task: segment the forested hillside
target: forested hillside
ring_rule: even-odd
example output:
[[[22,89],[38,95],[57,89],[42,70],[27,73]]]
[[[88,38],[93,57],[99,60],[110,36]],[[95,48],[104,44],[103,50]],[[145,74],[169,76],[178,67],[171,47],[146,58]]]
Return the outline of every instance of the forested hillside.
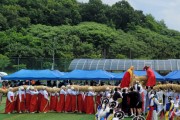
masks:
[[[2,69],[8,66],[16,66],[16,62],[13,62],[12,58],[21,58],[36,59],[51,58],[54,52],[55,58],[62,59],[66,59],[70,60],[74,58],[105,58],[138,59],[173,59],[180,58],[180,32],[168,29],[163,21],[156,21],[152,15],[145,15],[142,11],[136,10],[126,1],[121,1],[111,6],[102,3],[101,0],[89,0],[89,3],[80,3],[75,0],[1,0],[0,3],[0,68]],[[27,67],[27,62],[21,62],[22,66]],[[49,63],[46,62],[44,66],[45,66]]]

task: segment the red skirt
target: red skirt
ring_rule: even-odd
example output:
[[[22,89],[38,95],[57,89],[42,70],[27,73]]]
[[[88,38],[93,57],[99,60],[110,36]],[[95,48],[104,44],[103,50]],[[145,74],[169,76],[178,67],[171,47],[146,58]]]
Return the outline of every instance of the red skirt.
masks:
[[[96,110],[97,108],[101,103],[101,96],[99,94],[96,98]]]
[[[78,102],[77,100],[78,107],[77,105],[78,112],[83,112],[84,101],[83,100],[82,94],[79,94],[78,97]]]
[[[11,100],[14,102],[10,102],[7,97],[6,102],[6,104],[5,113],[9,113],[10,111],[10,113],[13,112],[14,108],[14,104],[15,106],[13,96],[11,96]]]
[[[77,100],[76,95],[71,95],[71,108],[72,112],[73,112],[77,111],[77,104],[76,106],[77,102],[76,98]]]
[[[67,112],[71,112],[71,95],[68,94],[66,97],[65,106],[65,111]]]
[[[83,109],[83,113],[84,111],[86,114],[87,103],[87,96],[85,96],[84,101],[83,107],[84,105]]]
[[[146,119],[147,120],[152,120],[154,107],[150,106],[149,109]]]
[[[40,92],[38,95],[38,111],[40,111],[41,101],[41,99],[43,96]]]
[[[94,101],[93,96],[86,96],[86,114],[94,114],[95,112],[94,105]]]
[[[17,97],[17,112],[24,112],[25,110],[25,95],[23,93],[21,97],[21,103],[20,101],[19,94]]]
[[[50,99],[50,110],[52,110],[56,111],[56,96],[51,96]]]
[[[28,111],[32,112],[36,112],[38,108],[38,106],[37,101],[38,103],[37,95],[33,95],[31,96],[30,105],[30,110]]]
[[[30,107],[31,94],[27,93],[26,94],[26,101],[25,106],[26,104],[26,110],[29,111]]]
[[[40,112],[48,112],[49,110],[49,101],[48,100],[44,98],[44,95],[41,99]]]
[[[64,112],[65,108],[65,95],[64,94],[60,94],[60,99],[58,103],[57,102],[57,107],[56,108],[57,112]]]

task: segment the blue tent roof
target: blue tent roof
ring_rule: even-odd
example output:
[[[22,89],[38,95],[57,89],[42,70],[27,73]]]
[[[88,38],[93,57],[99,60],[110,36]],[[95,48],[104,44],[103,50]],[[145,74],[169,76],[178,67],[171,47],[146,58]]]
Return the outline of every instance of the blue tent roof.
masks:
[[[173,71],[166,75],[165,78],[167,80],[171,80],[175,81],[180,80],[180,70],[176,70],[178,71]]]
[[[113,78],[114,76],[107,72],[102,70],[74,70],[71,72],[67,73],[63,76],[60,78],[64,79],[79,80],[109,80]]]
[[[52,71],[47,69],[48,70],[27,70],[23,69],[14,73],[3,77],[2,79],[7,80],[56,80],[60,79],[61,76],[65,74],[59,71],[55,70]]]
[[[146,71],[134,71],[134,74],[138,76],[142,76],[146,75]],[[160,74],[155,71],[154,72],[157,80],[161,81],[164,80],[164,77],[160,75]],[[121,73],[120,73],[116,75],[115,75],[114,79],[115,79],[118,80],[116,79],[121,80],[122,79],[125,73],[125,72]]]

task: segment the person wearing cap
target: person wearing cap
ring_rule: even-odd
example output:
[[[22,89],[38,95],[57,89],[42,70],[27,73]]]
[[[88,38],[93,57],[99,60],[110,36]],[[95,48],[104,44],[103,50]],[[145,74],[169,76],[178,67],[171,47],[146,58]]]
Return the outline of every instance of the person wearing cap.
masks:
[[[71,108],[72,112],[76,112],[77,110],[77,92],[74,87],[71,87],[71,106],[72,110]]]
[[[67,91],[65,105],[65,112],[71,112],[72,111],[71,104],[71,91],[72,93],[71,86],[69,85],[67,85]]]
[[[133,76],[134,76],[133,72],[134,70],[134,66],[131,66],[125,73],[122,79],[120,86],[121,88],[128,87],[129,88],[133,80]]]
[[[55,89],[57,88],[55,87],[53,87],[53,89],[51,93],[50,94],[50,110],[52,111],[56,111],[57,102],[56,99],[57,101],[56,97],[57,97]]]
[[[35,89],[32,85],[30,88],[30,92],[31,96],[30,99],[31,97],[30,101],[30,105],[29,112],[31,113],[35,113],[38,109],[38,91],[36,90]]]
[[[40,112],[47,113],[49,110],[49,100],[48,93],[45,86],[43,86],[43,95],[41,99]]]
[[[5,113],[8,114],[12,113],[14,109],[14,104],[15,106],[14,101],[14,94],[11,87],[8,89],[8,90],[6,102]]]
[[[66,91],[66,87],[65,86],[61,86],[61,88],[59,96],[60,97],[58,102],[57,100],[57,102],[56,111],[59,112],[64,112],[65,110],[65,101]]]
[[[26,111],[29,112],[30,102],[31,98],[30,87],[29,85],[25,91],[26,91],[26,101],[25,105],[26,107]]]
[[[148,86],[152,87],[156,85],[156,79],[154,71],[148,66],[146,66],[142,69],[146,71],[147,76],[148,80],[147,81],[146,86]]]
[[[94,103],[95,101],[94,100],[95,92],[94,94],[93,89],[94,88],[90,87],[87,89],[89,90],[86,97],[86,114],[94,114],[95,112]]]
[[[173,113],[174,107],[174,101],[172,97],[170,95],[168,98],[168,102],[165,107],[165,120],[173,120],[173,116],[174,117],[172,113]]]
[[[146,120],[158,120],[157,111],[157,105],[161,105],[163,103],[159,103],[158,99],[156,98],[154,94],[151,94],[149,98],[150,98],[149,103],[149,109],[148,113],[146,117]]]
[[[16,109],[18,113],[21,113],[25,111],[25,91],[23,86],[20,86],[18,92],[17,91],[16,105],[17,105]]]

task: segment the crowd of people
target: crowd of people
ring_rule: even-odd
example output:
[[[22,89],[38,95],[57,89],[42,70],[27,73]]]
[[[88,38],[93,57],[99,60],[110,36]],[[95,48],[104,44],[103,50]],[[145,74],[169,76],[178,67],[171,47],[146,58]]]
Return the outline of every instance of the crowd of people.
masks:
[[[89,86],[88,91],[89,92],[77,91],[69,85],[65,86],[62,86],[60,92],[57,93],[55,92],[48,93],[46,90],[46,86],[44,86],[42,90],[36,90],[33,86],[29,86],[26,90],[21,85],[16,93],[13,92],[11,87],[8,89],[5,113],[9,114],[15,112],[21,113],[25,112],[32,113],[38,112],[45,113],[49,111],[62,112],[76,112],[90,114],[95,114],[97,107],[103,105],[101,100],[107,98],[109,101],[109,103],[116,101],[118,104],[117,108],[121,109],[125,113],[125,117],[131,116],[131,117],[148,113],[148,112],[156,110],[156,112],[150,113],[156,118],[158,114],[162,114],[161,113],[164,109],[166,114],[168,111],[168,116],[169,118],[172,111],[178,115],[179,101],[180,94],[175,92],[171,89],[164,91],[161,89],[155,91],[150,87],[143,87],[137,82],[133,87],[127,88],[115,88],[114,90],[110,90],[107,86],[106,91],[97,93],[93,91],[93,88]],[[122,100],[121,102],[117,101],[121,98]],[[170,105],[173,104],[173,107]],[[167,118],[167,114],[166,115]]]
[[[104,85],[93,82],[88,85],[85,83],[83,83],[89,87],[87,92],[76,90],[73,86],[69,85],[73,83],[70,82],[60,83],[61,90],[58,92],[53,91],[48,93],[45,85],[42,89],[38,90],[33,87],[29,85],[26,90],[22,85],[17,92],[13,92],[11,87],[8,88],[7,98],[6,102],[5,113],[10,114],[14,112],[21,113],[46,113],[50,111],[59,112],[63,112],[67,113],[71,112],[76,113],[96,114],[98,120],[102,117],[107,118],[109,116],[103,116],[101,112],[105,110],[106,108],[108,112],[117,111],[123,111],[125,117],[132,117],[142,115],[146,115],[146,120],[158,120],[158,116],[162,117],[164,116],[166,120],[172,119],[176,116],[180,115],[179,107],[180,103],[179,101],[180,95],[176,90],[175,92],[172,88],[165,90],[159,88],[158,90],[154,90],[153,87],[156,83],[154,76],[151,69],[147,67],[144,67],[148,74],[147,73],[148,78],[146,86],[142,86],[137,80],[136,83],[131,84],[133,77],[133,71],[134,67],[130,67],[125,74],[121,82],[117,88],[111,90],[108,86],[105,91],[99,92],[95,92],[91,86],[98,85]],[[110,103],[115,103],[118,105],[112,107]],[[48,86],[52,86],[52,84],[48,83]],[[79,85],[83,85],[80,81]],[[157,84],[163,84],[162,82]],[[53,89],[57,89],[54,86]],[[102,102],[105,100],[107,102]]]

